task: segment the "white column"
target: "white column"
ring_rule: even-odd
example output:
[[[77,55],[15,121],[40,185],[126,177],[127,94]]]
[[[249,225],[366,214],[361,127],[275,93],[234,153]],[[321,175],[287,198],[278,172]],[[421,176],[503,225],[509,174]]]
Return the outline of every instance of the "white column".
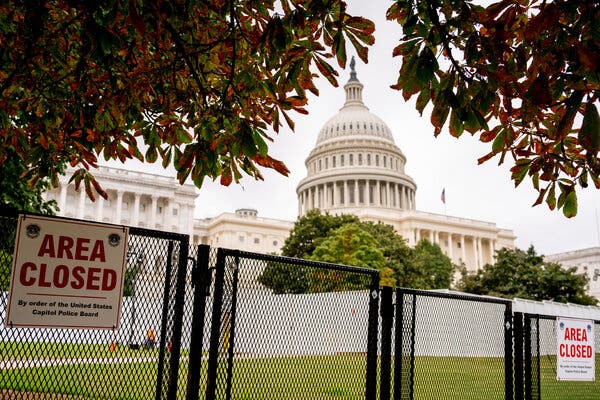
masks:
[[[121,224],[122,210],[122,205],[123,191],[118,190],[117,193],[116,215],[115,221],[113,221],[117,224]]]
[[[186,206],[182,204],[178,207],[177,218],[173,217],[173,211],[176,204],[175,200],[169,197],[168,202],[168,206],[166,210],[165,221],[165,229],[170,230],[172,225],[177,226],[178,231],[180,226],[179,221],[181,220],[185,220],[187,215],[187,211]],[[186,233],[184,230],[180,233]]]
[[[434,243],[438,244],[441,247],[439,231],[434,231]]]
[[[345,205],[349,205],[349,196],[348,183],[345,179],[344,181],[344,200],[343,204]]]
[[[465,236],[463,235],[460,236],[461,250],[461,256],[462,262],[466,264],[467,262],[466,258],[465,241]]]
[[[77,217],[82,220],[84,216],[85,200],[85,195],[86,197],[85,191],[83,185],[81,185],[79,189],[79,196],[80,194],[79,200]]]
[[[151,215],[150,222],[150,227],[151,229],[155,229],[156,225],[156,218],[157,206],[158,196],[156,195],[152,195],[151,198],[151,210],[150,217]]]
[[[354,204],[357,205],[359,204],[359,195],[358,180],[354,180]]]
[[[325,198],[325,207],[327,210],[330,206],[330,199],[329,184],[324,184]]]
[[[489,244],[489,259],[490,264],[494,263],[495,241],[496,240],[490,239],[488,240]]]
[[[387,206],[390,207],[392,206],[392,197],[390,187],[390,181],[386,182],[386,192]]]
[[[334,181],[333,184],[332,188],[333,192],[333,206],[338,206],[339,202],[339,189],[337,181]]]
[[[380,182],[378,181],[376,181],[375,189],[376,189],[374,202],[375,200],[375,206],[381,206],[381,199]]]
[[[477,261],[478,269],[482,268],[483,266],[483,259],[482,244],[482,240],[479,236],[476,240],[477,244]]]
[[[434,234],[433,230],[430,229],[429,232],[429,242],[433,244],[434,242]]]
[[[421,239],[420,229],[416,228],[415,243],[416,245]]]
[[[399,185],[397,184],[395,184],[395,198],[396,204],[395,202],[395,207],[399,209],[400,207],[401,209],[400,196]]]
[[[61,212],[64,213],[66,209],[66,202],[67,190],[68,184],[66,183],[60,182],[60,190],[59,207]]]
[[[452,234],[450,233],[447,234],[448,240],[448,255],[451,260],[452,262],[453,260],[453,247]]]
[[[139,226],[139,219],[140,197],[141,197],[140,193],[135,193],[134,196],[134,206],[133,204],[134,210],[133,215],[133,219],[130,223],[134,226]]]
[[[99,196],[97,202],[97,208],[96,212],[97,220],[98,221],[102,222],[103,218],[103,212],[104,202],[104,198],[101,196]]]

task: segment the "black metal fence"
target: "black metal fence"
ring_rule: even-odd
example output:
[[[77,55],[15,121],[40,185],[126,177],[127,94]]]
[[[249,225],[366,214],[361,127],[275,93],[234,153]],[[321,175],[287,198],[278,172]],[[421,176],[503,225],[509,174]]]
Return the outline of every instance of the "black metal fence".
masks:
[[[388,346],[394,357],[388,361],[382,355],[381,380],[382,398],[407,399],[512,399],[512,356],[511,301],[505,300],[438,292],[403,289],[396,290],[395,311],[391,304],[391,292],[386,295],[384,287],[382,310],[383,319],[390,322],[382,324],[382,337],[393,337],[388,344],[382,340],[382,348]],[[389,375],[390,385],[383,384]],[[395,312],[395,321],[390,320]],[[388,362],[394,365],[387,366]]]
[[[178,387],[182,331],[182,321],[189,236],[130,227],[124,280],[122,308],[118,329],[113,330],[0,327],[0,398],[44,398],[42,394],[60,394],[69,398],[118,399],[152,399],[175,398]],[[16,215],[1,215],[0,220],[0,318],[4,324],[7,307],[7,296],[17,220]],[[68,304],[75,300],[65,297],[60,299]]]
[[[598,367],[600,351],[600,321],[593,321],[594,326],[595,370],[595,381],[560,381],[557,376],[557,335],[559,334],[555,316],[544,315],[515,313],[515,396],[516,400],[524,399],[529,400],[563,400],[568,399],[595,400],[600,398],[600,371]]]
[[[557,382],[556,377],[556,331],[554,317],[512,312],[512,301],[461,294],[380,287],[378,271],[204,246],[189,248],[189,236],[130,227],[119,328],[110,330],[0,327],[0,399],[189,399],[411,399],[562,399],[600,399],[597,367],[595,382]],[[17,221],[17,215],[0,215],[0,320],[4,325],[7,309],[7,297]],[[600,321],[595,321],[596,352],[600,347]]]
[[[199,250],[198,268],[199,284],[195,287],[201,295],[194,319],[198,324],[192,336],[192,342],[203,344],[195,356],[191,354],[190,371],[201,371],[192,375],[200,378],[198,382],[189,384],[194,397],[209,399],[320,399],[340,397],[350,399],[375,399],[377,383],[377,320],[379,275],[376,271],[310,261],[201,246]]]

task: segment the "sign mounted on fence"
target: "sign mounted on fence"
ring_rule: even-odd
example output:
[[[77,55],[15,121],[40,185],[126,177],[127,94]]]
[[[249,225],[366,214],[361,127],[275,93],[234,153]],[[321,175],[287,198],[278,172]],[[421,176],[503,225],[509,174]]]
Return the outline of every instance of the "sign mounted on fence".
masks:
[[[556,322],[557,344],[557,380],[591,381],[595,381],[595,352],[594,345],[595,341],[594,330],[594,321],[568,318],[557,317]]]
[[[39,216],[19,215],[8,303],[5,325],[11,327],[78,328],[113,329],[118,327],[121,304],[128,233],[129,228],[90,222],[58,219]]]

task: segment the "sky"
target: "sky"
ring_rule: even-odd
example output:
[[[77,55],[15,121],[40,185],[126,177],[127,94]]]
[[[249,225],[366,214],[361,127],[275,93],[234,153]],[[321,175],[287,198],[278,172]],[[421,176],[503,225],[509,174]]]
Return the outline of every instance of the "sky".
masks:
[[[477,166],[477,159],[489,152],[491,144],[483,144],[466,132],[459,140],[451,137],[446,130],[435,139],[429,119],[429,107],[421,117],[414,107],[414,99],[406,103],[399,92],[389,88],[397,79],[401,60],[390,55],[401,37],[400,25],[385,20],[385,13],[390,1],[349,0],[348,13],[371,18],[376,24],[376,41],[369,53],[369,64],[364,64],[358,60],[356,67],[358,79],[364,84],[363,100],[370,111],[384,120],[392,131],[395,142],[407,158],[405,172],[417,182],[416,201],[417,210],[496,223],[499,228],[512,229],[517,237],[515,245],[523,250],[533,244],[540,254],[550,254],[600,246],[599,212],[600,192],[592,187],[578,190],[578,216],[568,219],[559,211],[550,211],[545,204],[532,207],[538,195],[527,179],[516,189],[510,178],[510,163],[498,167],[496,158]],[[309,98],[308,115],[295,114],[295,132],[284,126],[278,134],[273,134],[275,140],[270,147],[270,155],[285,162],[291,172],[287,178],[271,170],[263,170],[264,181],[257,181],[245,176],[239,184],[226,187],[207,179],[200,190],[196,205],[196,218],[213,217],[224,212],[233,212],[239,208],[256,208],[260,217],[295,221],[298,208],[296,188],[300,180],[307,176],[305,160],[314,146],[320,129],[342,107],[345,97],[343,85],[349,78],[349,69],[340,71],[339,88],[334,88],[323,78],[316,83],[321,95]],[[445,189],[446,205],[441,200],[441,192]],[[348,55],[354,54],[354,50],[348,47]]]

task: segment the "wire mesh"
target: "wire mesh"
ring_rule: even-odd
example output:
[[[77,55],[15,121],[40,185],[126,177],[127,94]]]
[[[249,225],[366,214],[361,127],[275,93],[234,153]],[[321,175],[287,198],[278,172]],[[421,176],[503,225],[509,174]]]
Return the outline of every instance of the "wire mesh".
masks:
[[[171,354],[174,330],[175,291],[179,267],[186,264],[178,262],[182,246],[188,247],[187,236],[131,228],[127,250],[119,329],[108,330],[92,329],[65,329],[0,327],[0,398],[59,398],[128,399],[165,399],[171,382],[169,373],[173,370]],[[0,318],[4,325],[7,307],[7,292],[11,266],[17,218],[2,216],[0,222]],[[64,302],[72,302],[67,297]]]
[[[209,399],[315,399],[335,398],[365,399],[370,291],[374,274],[372,270],[346,269],[331,265],[232,251],[221,250],[219,254],[211,253],[210,264],[214,268],[213,283],[206,304],[202,370],[199,397]]]
[[[565,400],[575,399],[582,400],[596,400],[600,398],[600,372],[599,368],[600,336],[600,322],[596,321],[594,328],[595,364],[595,381],[558,381],[557,376],[557,329],[555,317],[532,316],[532,367],[534,371],[534,378],[539,379],[539,398],[546,400],[560,399]]]
[[[394,358],[394,380],[393,397],[397,399],[440,399],[444,398],[469,399],[505,399],[505,315],[507,304],[500,302],[487,302],[462,296],[401,289],[396,294],[396,316]]]

